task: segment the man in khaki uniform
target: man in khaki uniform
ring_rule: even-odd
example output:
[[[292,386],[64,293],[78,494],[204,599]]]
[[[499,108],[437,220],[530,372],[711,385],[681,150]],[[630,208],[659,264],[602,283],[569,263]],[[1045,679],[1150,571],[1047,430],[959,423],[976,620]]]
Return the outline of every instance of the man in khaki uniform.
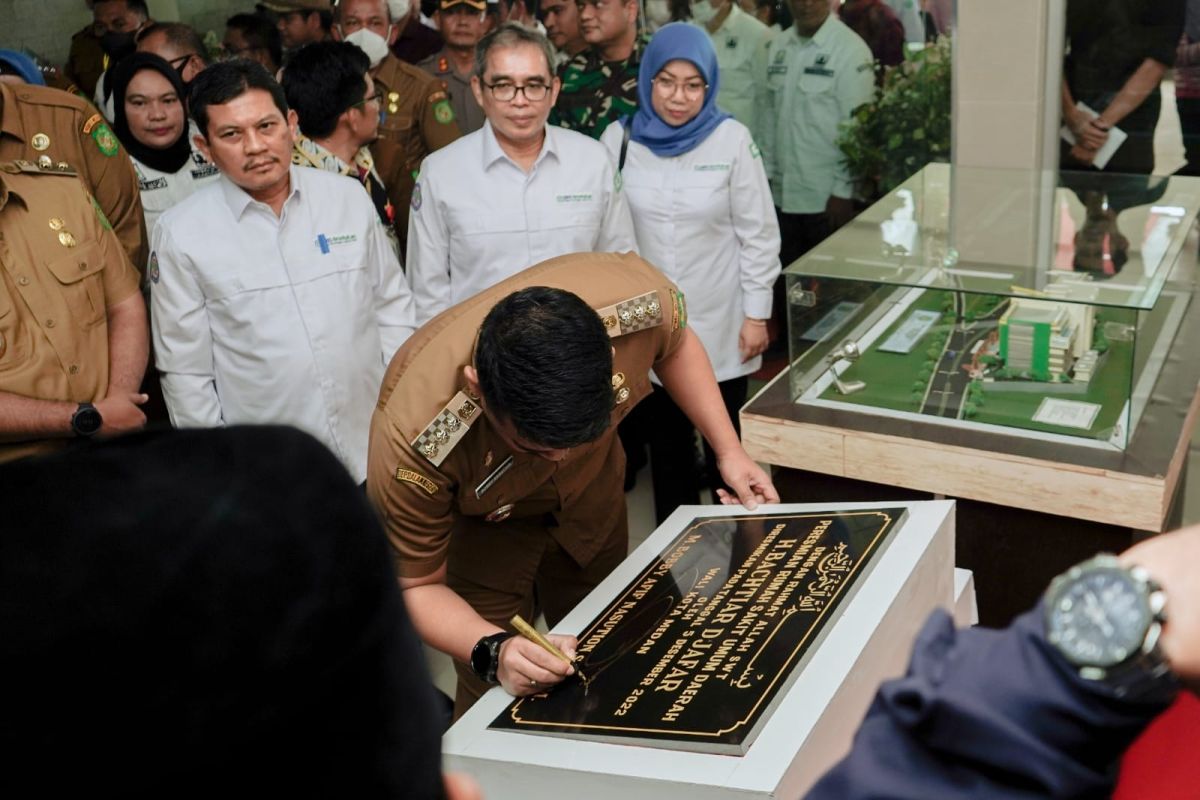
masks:
[[[623,488],[624,456],[615,428],[631,407],[651,392],[650,368],[718,452],[723,479],[737,492],[722,495],[724,502],[778,502],[771,480],[745,454],[723,406],[713,373],[699,339],[687,328],[684,298],[666,277],[636,255],[580,253],[544,261],[447,310],[418,331],[399,350],[389,366],[372,423],[368,457],[368,494],[383,514],[410,613],[425,642],[455,657],[459,678],[455,712],[460,715],[492,683],[500,682],[511,695],[526,695],[563,679],[570,669],[531,643],[502,633],[515,612],[532,619],[534,592],[551,628],[627,555],[627,527]],[[575,650],[573,637],[554,637],[570,656]]]
[[[335,39],[354,43],[363,48],[372,63],[370,73],[381,98],[382,120],[379,129],[379,140],[370,148],[380,175],[400,175],[402,180],[390,180],[387,185],[389,199],[396,212],[396,230],[406,232],[409,211],[416,175],[425,156],[459,138],[460,133],[444,82],[399,59],[384,46],[393,44],[401,30],[391,17],[387,0],[343,0],[337,4],[333,35]]]
[[[20,159],[54,167],[64,164],[77,173],[99,204],[131,261],[139,271],[144,269],[148,258],[147,236],[135,170],[116,137],[95,108],[79,97],[54,89],[27,85],[11,86],[0,83],[0,162]]]
[[[475,48],[491,26],[485,0],[440,0],[436,18],[446,45],[438,52],[419,62],[418,67],[427,71],[447,85],[450,99],[460,131],[465,135],[481,128],[487,119],[471,88],[471,78],[475,70]]]
[[[138,390],[148,359],[147,316],[136,273],[100,209],[87,194],[71,169],[42,169],[28,160],[0,164],[0,448],[0,462],[55,448],[72,436],[111,435],[141,428],[146,420],[138,406],[147,400]]]

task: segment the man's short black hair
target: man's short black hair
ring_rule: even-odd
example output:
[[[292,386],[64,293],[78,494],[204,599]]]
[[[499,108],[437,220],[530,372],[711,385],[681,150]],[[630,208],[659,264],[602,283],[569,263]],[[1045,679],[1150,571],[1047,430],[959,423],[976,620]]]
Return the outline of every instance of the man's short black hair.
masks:
[[[529,287],[505,297],[491,309],[481,327],[474,358],[484,402],[490,412],[511,422],[519,435],[533,444],[551,448],[574,447],[598,439],[609,426],[613,406],[611,341],[597,313],[575,294],[551,287]]]
[[[369,58],[360,47],[346,42],[325,41],[306,45],[294,54],[283,72],[282,83],[289,106],[297,112],[301,132],[311,138],[327,137],[336,129],[340,115],[355,104],[363,101],[366,93],[366,75],[370,66]]]
[[[282,63],[282,46],[281,39],[277,25],[264,17],[253,13],[240,13],[232,16],[226,20],[226,27],[240,31],[246,42],[247,47],[258,50],[266,50],[275,66]]]
[[[246,59],[236,59],[214,64],[198,74],[192,83],[189,92],[189,110],[203,137],[208,140],[208,106],[226,104],[254,88],[268,92],[280,112],[286,117],[288,110],[287,100],[283,89],[260,63]]]

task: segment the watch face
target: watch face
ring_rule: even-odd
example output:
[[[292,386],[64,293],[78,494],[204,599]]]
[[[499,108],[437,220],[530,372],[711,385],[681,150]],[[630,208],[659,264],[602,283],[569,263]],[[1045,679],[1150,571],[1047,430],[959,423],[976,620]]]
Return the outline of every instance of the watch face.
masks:
[[[1086,571],[1063,584],[1049,599],[1047,614],[1049,638],[1070,661],[1078,666],[1111,667],[1123,662],[1141,646],[1152,620],[1152,615],[1144,594],[1128,573],[1121,569],[1105,567]]]
[[[72,418],[72,424],[75,431],[81,435],[89,436],[97,432],[100,428],[102,424],[102,419],[98,410],[90,406],[86,406],[78,409]]]

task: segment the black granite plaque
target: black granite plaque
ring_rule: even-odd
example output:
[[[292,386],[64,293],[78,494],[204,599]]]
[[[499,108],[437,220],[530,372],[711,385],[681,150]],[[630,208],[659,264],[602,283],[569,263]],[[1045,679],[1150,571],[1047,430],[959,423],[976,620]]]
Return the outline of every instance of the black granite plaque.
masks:
[[[851,594],[906,513],[903,507],[871,510],[697,518],[664,549],[579,636],[579,664],[590,684],[571,678],[546,694],[515,700],[489,728],[742,756],[837,614],[838,606]]]

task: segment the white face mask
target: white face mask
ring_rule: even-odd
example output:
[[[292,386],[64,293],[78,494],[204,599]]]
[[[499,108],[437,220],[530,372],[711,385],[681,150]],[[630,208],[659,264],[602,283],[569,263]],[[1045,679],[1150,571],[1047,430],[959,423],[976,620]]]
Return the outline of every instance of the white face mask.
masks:
[[[393,21],[398,21],[407,16],[412,6],[411,0],[387,0],[387,5],[389,10],[390,16]]]
[[[372,68],[378,66],[389,53],[389,47],[386,39],[368,28],[363,27],[348,35],[343,36],[344,41],[357,46],[368,56]]]
[[[657,29],[670,22],[670,10],[668,0],[646,0],[645,5],[645,14],[648,25],[652,31]]]
[[[701,25],[705,25],[709,22],[716,16],[717,12],[709,0],[698,0],[690,4],[692,18],[695,22]]]

